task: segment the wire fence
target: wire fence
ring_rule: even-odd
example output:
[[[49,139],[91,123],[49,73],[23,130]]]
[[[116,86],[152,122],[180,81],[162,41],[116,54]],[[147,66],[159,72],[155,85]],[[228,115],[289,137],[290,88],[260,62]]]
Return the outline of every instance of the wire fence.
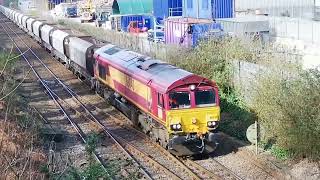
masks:
[[[319,44],[320,46],[320,22],[306,19],[293,18],[275,17],[270,17],[270,21],[271,35],[275,37],[290,38],[296,40],[301,40],[305,42],[315,44]]]
[[[235,0],[235,8],[236,12],[246,12],[252,10],[258,10],[262,13],[264,14],[268,14],[270,16],[284,16],[298,18],[304,18],[311,17],[313,13],[314,4],[314,0]]]

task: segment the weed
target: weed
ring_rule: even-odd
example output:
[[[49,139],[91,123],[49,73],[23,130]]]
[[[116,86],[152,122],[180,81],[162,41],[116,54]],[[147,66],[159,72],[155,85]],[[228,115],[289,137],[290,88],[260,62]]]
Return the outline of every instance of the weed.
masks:
[[[101,165],[102,164],[95,163],[93,164],[92,164],[81,173],[81,175],[83,178],[84,179],[97,179],[101,178],[108,179],[112,179],[109,175],[103,168]]]
[[[97,146],[98,141],[99,139],[99,135],[95,133],[90,133],[92,134],[89,134],[86,140],[87,141],[86,144],[85,148],[87,153],[90,155],[92,155],[94,152]]]
[[[60,19],[58,21],[59,26],[60,25],[66,25],[65,21]]]
[[[275,146],[272,146],[270,150],[273,155],[278,159],[283,160],[287,160],[290,156],[289,151],[282,148],[278,147],[274,145]]]

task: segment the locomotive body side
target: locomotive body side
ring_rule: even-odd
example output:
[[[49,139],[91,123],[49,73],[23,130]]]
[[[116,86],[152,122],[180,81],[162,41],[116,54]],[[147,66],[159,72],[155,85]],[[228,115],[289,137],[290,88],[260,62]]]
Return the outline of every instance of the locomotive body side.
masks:
[[[218,126],[220,118],[220,112],[218,90],[216,84],[206,79],[158,60],[153,60],[150,58],[146,58],[139,54],[119,48],[113,45],[108,45],[95,52],[96,63],[95,72],[95,78],[101,83],[112,90],[108,93],[111,98],[111,103],[130,117],[134,124],[141,126],[144,131],[149,134],[172,153],[179,156],[192,155],[202,153],[210,153],[214,151],[216,147],[216,140],[214,131]],[[174,98],[181,104],[174,108],[170,102]],[[207,95],[209,100],[204,100]]]

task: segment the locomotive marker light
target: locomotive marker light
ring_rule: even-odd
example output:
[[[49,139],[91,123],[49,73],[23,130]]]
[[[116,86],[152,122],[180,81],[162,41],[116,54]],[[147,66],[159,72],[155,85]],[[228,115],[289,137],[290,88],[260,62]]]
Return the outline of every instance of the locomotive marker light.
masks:
[[[193,91],[196,89],[196,85],[190,85],[190,90]]]

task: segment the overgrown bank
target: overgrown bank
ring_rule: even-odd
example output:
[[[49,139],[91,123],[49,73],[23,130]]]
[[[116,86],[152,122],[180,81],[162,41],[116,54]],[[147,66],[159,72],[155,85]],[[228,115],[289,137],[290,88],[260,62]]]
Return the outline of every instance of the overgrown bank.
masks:
[[[26,100],[18,91],[18,87],[20,86],[22,80],[17,80],[14,78],[15,68],[15,63],[19,57],[15,57],[10,53],[4,52],[0,52],[0,90],[1,88],[0,97],[1,106],[0,117],[0,170],[1,178],[8,179],[43,179],[44,175],[40,170],[40,166],[46,163],[46,156],[42,150],[42,143],[39,133],[39,121],[37,121],[35,112],[28,108]]]

